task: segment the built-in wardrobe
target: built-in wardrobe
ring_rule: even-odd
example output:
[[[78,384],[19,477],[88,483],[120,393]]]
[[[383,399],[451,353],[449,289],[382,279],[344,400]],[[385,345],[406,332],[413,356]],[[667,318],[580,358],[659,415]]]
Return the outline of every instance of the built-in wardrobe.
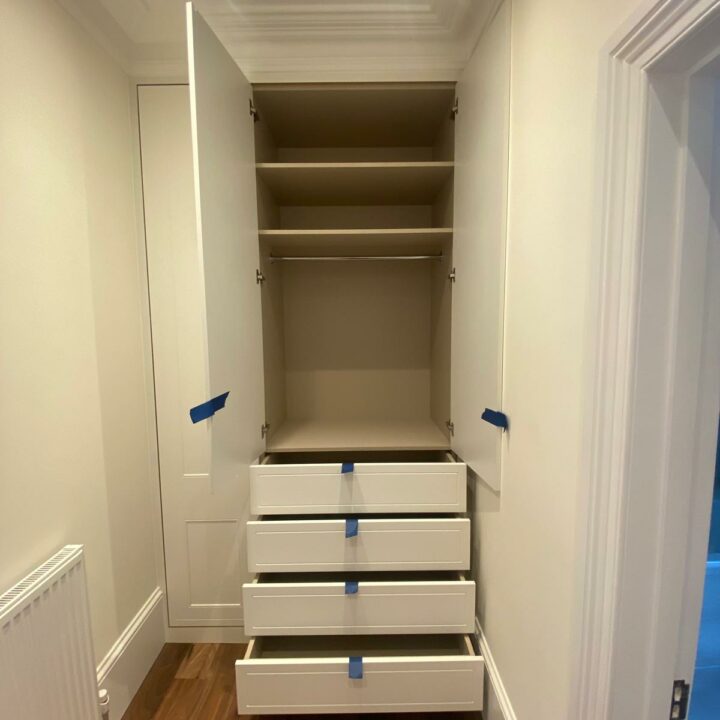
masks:
[[[508,420],[501,393],[508,133],[507,19],[502,6],[457,82],[250,84],[199,13],[188,6],[189,86],[139,87],[138,97],[170,626],[182,628],[242,628],[251,643],[235,667],[240,714],[481,710],[484,663],[474,642],[476,586],[471,573],[472,507],[468,507],[468,485],[481,482],[500,492],[500,450]]]

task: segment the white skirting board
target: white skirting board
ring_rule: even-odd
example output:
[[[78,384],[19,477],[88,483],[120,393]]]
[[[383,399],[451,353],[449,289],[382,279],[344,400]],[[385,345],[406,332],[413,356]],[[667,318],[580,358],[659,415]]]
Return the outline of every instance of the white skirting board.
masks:
[[[475,628],[479,643],[481,654],[485,662],[485,670],[489,682],[485,682],[486,692],[483,713],[483,720],[518,720],[506,691],[481,626],[476,617]]]
[[[218,643],[247,644],[250,639],[245,633],[243,626],[220,626],[210,627],[202,626],[184,627],[174,626],[165,628],[165,638],[167,643]]]
[[[135,616],[97,667],[98,687],[108,690],[110,701],[110,720],[121,718],[161,650],[165,642],[165,615],[162,600],[164,594],[158,586],[151,594]]]

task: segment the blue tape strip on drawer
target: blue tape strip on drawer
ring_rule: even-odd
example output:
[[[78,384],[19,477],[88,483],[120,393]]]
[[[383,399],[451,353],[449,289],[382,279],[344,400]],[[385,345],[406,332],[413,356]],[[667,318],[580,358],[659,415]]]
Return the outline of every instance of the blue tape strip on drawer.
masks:
[[[225,407],[226,401],[229,394],[229,391],[190,409],[190,417],[193,423],[197,423],[212,416],[219,410]]]
[[[359,656],[350,656],[349,659],[349,666],[348,675],[350,679],[363,679],[363,658]]]
[[[358,535],[359,527],[359,522],[358,518],[346,518],[345,527],[345,537],[348,538],[356,537]]]
[[[345,581],[345,595],[353,594],[357,594],[359,585],[358,581]]]
[[[346,474],[354,472],[354,462],[343,462],[341,468],[341,472],[342,474]]]

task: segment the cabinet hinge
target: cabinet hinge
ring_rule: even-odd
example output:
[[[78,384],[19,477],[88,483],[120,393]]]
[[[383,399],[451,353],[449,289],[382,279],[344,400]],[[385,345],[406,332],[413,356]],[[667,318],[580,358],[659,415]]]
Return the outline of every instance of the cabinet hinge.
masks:
[[[261,438],[264,439],[266,438],[269,432],[270,427],[269,423],[266,422],[261,425]]]
[[[454,424],[451,420],[447,420],[445,424],[451,436],[454,436]]]
[[[266,279],[263,273],[258,269],[256,269],[256,283],[259,284],[263,283]]]
[[[453,283],[456,281],[456,272],[455,268],[452,268],[452,269],[448,275],[448,279]]]
[[[459,111],[459,101],[457,97],[456,97],[453,105],[450,112],[450,120],[454,120],[457,115]]]
[[[670,720],[686,720],[687,714],[690,691],[690,684],[683,680],[676,680],[673,684],[673,690],[670,715]]]
[[[249,113],[253,120],[253,122],[257,122],[259,119],[259,114],[255,106],[252,97],[249,100]]]

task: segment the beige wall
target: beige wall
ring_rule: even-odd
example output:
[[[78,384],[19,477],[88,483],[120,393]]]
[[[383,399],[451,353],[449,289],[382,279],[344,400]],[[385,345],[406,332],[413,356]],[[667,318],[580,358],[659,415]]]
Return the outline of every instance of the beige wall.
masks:
[[[0,409],[0,590],[65,543],[86,543],[95,650],[99,661],[158,583],[153,546],[153,498],[149,467],[140,282],[133,177],[133,140],[130,117],[130,86],[126,75],[54,1],[0,2]]]
[[[571,720],[567,708],[573,680],[581,559],[582,517],[578,510],[585,481],[582,473],[584,338],[588,323],[587,304],[591,239],[593,230],[597,95],[600,49],[640,2],[635,0],[514,0],[512,10],[511,128],[508,267],[505,348],[504,407],[513,424],[506,440],[502,492],[499,496],[482,487],[477,490],[480,594],[479,616],[509,697],[520,720]]]

